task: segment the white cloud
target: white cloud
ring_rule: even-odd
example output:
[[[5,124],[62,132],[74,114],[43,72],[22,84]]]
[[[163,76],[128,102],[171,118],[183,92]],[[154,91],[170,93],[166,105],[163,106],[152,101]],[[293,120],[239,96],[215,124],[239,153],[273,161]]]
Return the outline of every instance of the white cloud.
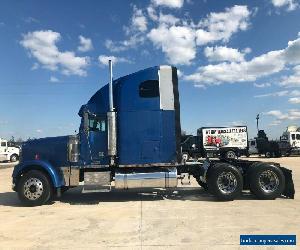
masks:
[[[38,133],[42,133],[44,131],[41,129],[37,129],[36,132]]]
[[[254,96],[255,98],[272,97],[278,97],[287,96],[296,97],[300,96],[300,92],[299,90],[295,90],[291,91],[284,90],[282,91],[275,92],[264,94]]]
[[[283,122],[280,120],[274,120],[268,125],[271,126],[277,126],[281,124]]]
[[[273,117],[276,119],[269,125],[275,126],[281,124],[283,121],[288,120],[292,121],[296,120],[300,120],[300,110],[296,109],[291,109],[284,113],[279,110],[273,110],[263,113],[264,115],[268,115]]]
[[[284,76],[282,80],[279,85],[285,87],[300,87],[300,65],[293,67],[293,74],[292,74],[288,76]]]
[[[285,90],[283,91],[282,91],[270,93],[259,95],[253,96],[256,98],[271,97],[278,97],[287,96],[289,93],[290,92]]]
[[[136,48],[138,44],[142,44],[144,41],[146,39],[142,36],[137,35],[133,35],[127,40],[115,42],[109,39],[108,38],[105,42],[105,47],[112,52],[119,52],[124,51],[131,48]]]
[[[153,43],[157,48],[161,48],[164,53],[166,53],[167,59],[171,64],[190,64],[192,59],[194,59],[196,55],[195,34],[193,30],[189,27],[177,26],[173,26],[169,28],[165,25],[161,25],[157,28],[153,28],[147,36]]]
[[[32,66],[31,69],[32,70],[37,70],[39,68],[39,64],[35,62]]]
[[[213,42],[219,41],[228,42],[231,36],[235,33],[240,30],[246,30],[249,25],[249,18],[251,13],[246,6],[236,5],[230,8],[226,8],[224,12],[214,13],[210,13],[206,19],[200,21],[199,26],[201,28],[196,31],[197,41],[197,45],[204,45],[208,43]]]
[[[61,38],[60,33],[55,32],[51,30],[41,30],[39,31],[29,32],[23,36],[23,38],[20,42],[21,45],[29,51],[30,55],[34,57],[44,68],[54,71],[58,70],[67,75],[73,75],[86,76],[86,69],[89,64],[89,57],[81,57],[75,56],[74,52],[70,51],[60,52],[56,44]]]
[[[164,24],[175,25],[180,22],[180,19],[170,14],[166,14],[160,13],[158,19],[158,20],[160,24]]]
[[[123,57],[119,57],[103,55],[100,55],[98,58],[98,60],[101,66],[102,65],[108,65],[108,61],[111,60],[113,64],[122,63],[132,63],[131,61]]]
[[[218,46],[214,47],[206,47],[204,50],[204,54],[208,59],[209,61],[214,62],[226,61],[235,62],[239,62],[244,61],[244,59],[245,53],[240,52],[238,49],[230,48],[229,48],[225,46]]]
[[[255,86],[253,87],[262,88],[270,87],[272,85],[269,83],[254,83],[253,85]]]
[[[153,4],[157,6],[163,6],[171,8],[181,8],[183,6],[184,0],[152,0]]]
[[[271,1],[274,6],[275,7],[279,8],[284,7],[286,7],[286,10],[289,11],[295,10],[295,9],[300,6],[299,5],[296,1],[297,0],[271,0]]]
[[[281,71],[288,65],[300,63],[300,38],[293,41],[290,41],[285,49],[272,51],[253,58],[252,60],[239,62],[225,62],[213,65],[200,66],[197,71],[193,74],[184,77],[186,78],[184,79],[192,81],[197,84],[198,83],[210,85],[215,85],[223,83],[230,83],[239,82],[254,81],[261,77],[268,76]],[[300,86],[300,76],[297,72],[293,77],[284,79],[281,83],[282,86],[286,86],[292,84]],[[296,67],[293,69],[298,72],[298,68]]]
[[[80,45],[78,47],[78,51],[82,52],[86,52],[92,50],[93,48],[92,40],[90,38],[86,38],[81,35],[80,34],[79,39]]]
[[[147,20],[143,13],[141,9],[139,9],[135,6],[134,5],[133,10],[132,23],[132,27],[142,32],[146,31],[147,29]]]
[[[182,71],[178,69],[177,70],[177,74],[178,78],[181,78],[183,75]]]
[[[300,97],[292,97],[294,98],[290,98],[289,101],[290,103],[295,104],[300,104]]]
[[[53,76],[50,77],[50,82],[59,82],[59,79]]]
[[[172,0],[153,0],[151,4],[147,7],[145,11],[133,6],[133,13],[129,27],[124,27],[125,34],[128,38],[122,41],[115,42],[111,40],[105,40],[105,46],[112,52],[117,52],[124,51],[131,48],[135,48],[144,43],[146,39],[149,39],[157,49],[161,49],[166,56],[168,62],[174,64],[189,65],[196,56],[197,47],[207,43],[220,41],[227,42],[233,34],[240,30],[246,30],[249,25],[248,20],[251,14],[247,6],[242,6],[236,5],[231,8],[226,8],[224,12],[212,13],[205,18],[203,18],[196,26],[192,20],[180,19],[171,14],[165,14],[161,11],[158,13],[155,6],[167,6],[175,8],[180,8],[184,1]],[[235,61],[240,61],[244,54],[251,52],[251,49],[248,48],[231,56],[226,57]],[[152,21],[151,25],[153,28],[148,31],[149,21]]]

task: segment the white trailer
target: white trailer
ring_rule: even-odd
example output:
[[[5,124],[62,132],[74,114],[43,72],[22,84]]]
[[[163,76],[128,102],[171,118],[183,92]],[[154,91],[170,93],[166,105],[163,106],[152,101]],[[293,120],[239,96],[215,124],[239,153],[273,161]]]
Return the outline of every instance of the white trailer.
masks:
[[[0,161],[8,161],[15,162],[19,160],[20,150],[19,148],[14,146],[10,146],[8,145],[8,141],[0,138]]]

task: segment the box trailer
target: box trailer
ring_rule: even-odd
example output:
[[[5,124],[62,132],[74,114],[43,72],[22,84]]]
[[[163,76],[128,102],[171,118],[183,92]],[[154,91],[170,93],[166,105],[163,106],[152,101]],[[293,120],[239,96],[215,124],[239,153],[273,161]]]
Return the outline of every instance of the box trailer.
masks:
[[[246,126],[235,126],[233,127],[202,127],[197,130],[197,136],[183,136],[181,145],[184,159],[186,160],[191,158],[195,160],[200,157],[218,157],[226,159],[234,159],[240,156],[244,155],[248,155],[248,135]]]
[[[276,163],[266,163],[235,160],[220,160],[214,161],[209,159],[195,164],[182,163],[182,154],[180,145],[181,129],[177,69],[170,66],[156,66],[113,80],[111,62],[110,63],[110,79],[109,83],[96,92],[86,104],[82,105],[78,113],[81,119],[79,133],[75,135],[43,138],[29,141],[23,144],[20,163],[14,169],[12,177],[12,188],[17,192],[20,199],[25,205],[33,206],[45,204],[55,196],[61,197],[62,193],[70,188],[82,185],[85,191],[93,190],[101,190],[141,188],[176,188],[179,182],[185,185],[189,184],[190,176],[194,176],[199,183],[219,200],[232,200],[241,195],[243,189],[248,189],[260,199],[274,199],[282,195],[294,198],[294,189],[291,170],[285,168]]]

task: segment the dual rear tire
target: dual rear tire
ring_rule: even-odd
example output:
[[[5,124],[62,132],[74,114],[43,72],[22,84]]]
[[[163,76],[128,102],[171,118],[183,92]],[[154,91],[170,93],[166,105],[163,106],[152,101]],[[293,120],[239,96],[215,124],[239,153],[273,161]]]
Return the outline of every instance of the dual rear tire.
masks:
[[[249,179],[250,189],[251,193],[255,195],[259,199],[270,200],[275,199],[281,195],[284,189],[285,185],[285,177],[283,173],[280,168],[274,165],[263,163],[256,163],[251,166],[249,170],[248,179]]]
[[[280,196],[283,192],[285,187],[285,177],[283,173],[280,168],[274,165],[269,164],[265,163],[254,163],[249,169],[249,171],[246,177],[249,184],[251,193],[255,195],[259,199],[270,200],[275,199]],[[240,171],[234,166],[227,163],[216,163],[209,172],[207,178],[207,183],[208,191],[212,194],[219,200],[224,201],[228,201],[233,200],[237,198],[241,195],[243,188],[243,184],[244,179]]]
[[[209,174],[207,182],[208,186],[208,191],[212,194],[219,200],[224,201],[228,201],[233,200],[240,196],[243,188],[243,178],[240,171],[235,167],[229,164],[225,163],[218,163],[212,168]]]

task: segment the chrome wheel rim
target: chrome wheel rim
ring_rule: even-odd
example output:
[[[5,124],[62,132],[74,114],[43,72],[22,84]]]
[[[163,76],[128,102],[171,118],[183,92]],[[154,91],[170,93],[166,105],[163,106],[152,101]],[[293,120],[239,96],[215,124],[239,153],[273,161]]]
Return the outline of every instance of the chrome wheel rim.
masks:
[[[12,162],[16,161],[17,157],[16,159],[16,156],[12,156],[11,160]]]
[[[43,192],[43,185],[42,181],[36,178],[31,178],[27,180],[24,185],[24,194],[27,199],[32,200],[36,200],[42,196]]]
[[[220,174],[217,180],[217,184],[220,191],[225,194],[229,194],[235,191],[237,187],[237,179],[235,175],[233,173],[229,172],[224,172]]]
[[[268,170],[264,171],[259,175],[259,184],[262,190],[267,193],[271,193],[275,191],[278,188],[279,184],[279,179],[277,175],[274,171]]]

